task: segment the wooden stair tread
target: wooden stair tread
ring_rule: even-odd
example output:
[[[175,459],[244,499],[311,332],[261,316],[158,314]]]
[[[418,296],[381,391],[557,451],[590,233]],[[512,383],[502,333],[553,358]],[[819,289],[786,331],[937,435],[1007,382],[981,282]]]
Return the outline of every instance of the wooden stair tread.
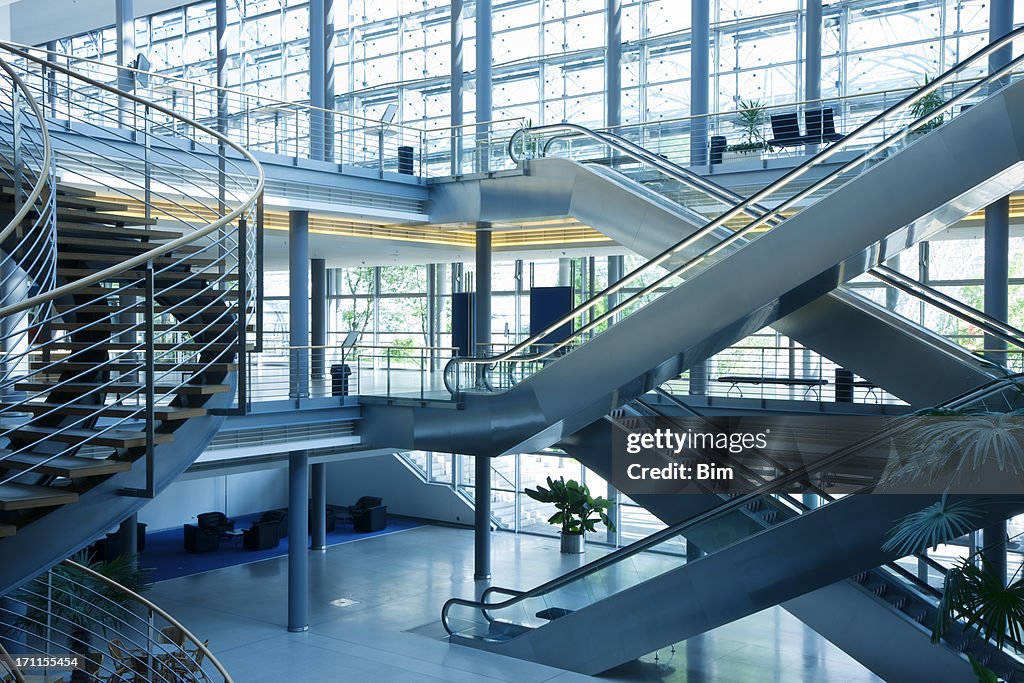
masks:
[[[52,329],[61,330],[80,330],[117,332],[136,331],[140,333],[144,330],[141,324],[66,322],[55,320],[52,324]],[[154,325],[154,331],[159,332],[175,331],[180,332],[201,332],[205,331],[220,332],[232,329],[237,329],[237,325],[232,322],[206,324],[198,323],[193,324],[187,323],[162,323]],[[253,325],[248,325],[249,332],[253,330]]]
[[[36,414],[57,414],[80,416],[96,414],[101,407],[99,413],[102,417],[117,418],[139,417],[143,414],[141,406],[124,406],[106,405],[100,406],[84,404],[61,404],[33,401],[16,405],[9,403],[0,403],[0,408],[11,408],[15,411],[28,412]],[[157,405],[154,411],[156,419],[163,422],[183,420],[206,416],[206,409],[201,407],[181,407]]]
[[[12,525],[0,525],[0,538],[3,538],[13,536],[16,534],[17,528]]]
[[[65,222],[58,219],[57,226],[58,236],[65,232],[86,233],[105,235],[115,235],[160,241],[171,240],[181,237],[184,233],[165,230],[160,230],[142,227],[136,228],[111,226],[107,225],[94,225],[83,223]]]
[[[62,194],[58,192],[56,199],[58,210],[62,208],[82,208],[109,211],[127,211],[130,207],[124,203],[99,199],[92,197]],[[13,203],[14,193],[13,187],[8,186],[0,188],[0,203]]]
[[[87,441],[91,445],[119,448],[129,448],[144,447],[146,443],[146,437],[144,432],[127,430],[111,429],[105,431],[90,429],[61,429],[57,427],[27,425],[22,427],[18,427],[7,433],[15,438],[24,437],[34,437],[38,440],[45,439],[69,443],[78,443]],[[154,440],[154,444],[163,444],[173,442],[173,435],[168,433],[156,433]],[[32,438],[27,438],[26,441],[32,441]]]
[[[57,244],[67,244],[80,248],[89,247],[101,251],[105,249],[110,249],[143,253],[154,248],[157,243],[149,242],[140,242],[133,239],[111,239],[84,237],[76,235],[57,234]],[[175,248],[174,253],[193,253],[200,250],[200,247],[187,245]]]
[[[130,462],[107,459],[99,459],[70,456],[55,456],[31,453],[19,453],[14,455],[0,456],[0,469],[25,471],[30,470],[44,475],[64,477],[74,479],[108,475],[131,470],[132,465]]]
[[[194,342],[182,343],[164,342],[156,341],[154,347],[156,351],[200,351],[204,350],[225,352],[236,348],[237,342],[233,337],[228,341],[205,343]],[[61,350],[78,351],[89,349],[96,350],[96,343],[84,342],[75,342],[58,340],[48,344],[53,351]],[[129,350],[142,351],[138,343],[107,342],[102,344],[103,350],[124,351]],[[250,343],[247,348],[254,348],[254,344]]]
[[[78,494],[72,491],[54,488],[14,483],[0,484],[0,511],[8,511],[60,506],[66,504],[77,502]]]
[[[62,261],[98,261],[116,263],[122,262],[128,257],[124,254],[113,254],[97,252],[75,252],[63,251],[58,253],[58,264]],[[153,259],[156,266],[178,264],[185,264],[199,266],[207,266],[217,263],[216,259],[210,258],[197,258],[183,255],[179,256],[169,255],[171,256],[161,256]],[[148,251],[147,248],[140,251]]]
[[[59,220],[66,222],[80,222],[100,224],[109,224],[119,226],[144,226],[157,224],[158,219],[154,218],[84,210],[68,209],[59,210]]]
[[[15,384],[15,390],[20,391],[42,392],[56,390],[69,393],[80,389],[82,394],[102,387],[102,393],[127,393],[142,388],[142,384],[122,382],[102,383],[70,382],[59,387],[53,383],[38,382],[20,382]],[[154,388],[157,393],[167,393],[171,392],[188,395],[209,395],[228,392],[232,389],[229,385],[219,384],[185,384],[178,387],[158,384]]]
[[[158,288],[166,287],[158,283],[169,280],[188,280],[196,282],[205,282],[214,280],[233,281],[238,279],[238,273],[228,273],[206,272],[196,273],[189,271],[161,271],[154,273]],[[97,270],[79,268],[57,267],[57,275],[66,277],[79,278],[94,274]],[[109,280],[140,280],[145,277],[145,271],[139,270],[127,270],[112,276]],[[200,291],[206,288],[201,286]]]
[[[154,367],[158,371],[178,371],[190,373],[209,372],[233,372],[237,370],[237,363],[215,363],[206,364],[197,362],[181,363],[157,362]],[[72,362],[62,362],[53,370],[61,372],[87,372],[96,368],[96,363]],[[107,365],[109,369],[121,372],[127,372],[142,371],[138,362],[123,361],[125,362],[113,362]],[[48,364],[38,361],[30,363],[30,370],[39,370],[50,366],[59,359]]]

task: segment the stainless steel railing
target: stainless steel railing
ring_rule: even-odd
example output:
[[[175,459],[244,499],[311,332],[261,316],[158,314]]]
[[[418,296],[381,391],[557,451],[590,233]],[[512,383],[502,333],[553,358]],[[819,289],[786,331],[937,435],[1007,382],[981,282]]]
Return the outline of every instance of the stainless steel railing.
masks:
[[[79,557],[79,561],[67,560],[34,578],[1,600],[0,613],[8,627],[6,649],[14,661],[53,662],[50,666],[22,667],[22,671],[49,676],[64,676],[78,669],[78,680],[98,681],[102,680],[156,683],[230,683],[234,680],[210,649],[208,640],[202,640],[164,610],[135,591],[106,575],[132,575],[131,558],[120,558],[112,563],[83,564],[85,558]]]
[[[0,44],[0,59],[28,85],[28,96],[64,104],[63,132],[52,128],[53,166],[61,181],[55,187],[60,238],[56,287],[0,305],[0,320],[10,320],[22,312],[47,307],[28,330],[0,331],[0,342],[9,344],[27,339],[6,356],[11,370],[0,384],[0,435],[10,442],[0,460],[41,453],[37,463],[0,473],[0,482],[33,482],[45,466],[63,456],[86,453],[94,457],[138,457],[143,450],[150,476],[157,429],[156,408],[185,405],[183,398],[199,384],[234,385],[241,396],[246,386],[244,361],[257,320],[260,279],[257,268],[264,175],[251,153],[205,126],[157,105],[5,44]],[[107,444],[108,437],[125,430],[145,433],[146,447],[126,454]],[[106,234],[80,239],[79,221],[109,225]],[[65,408],[72,403],[88,408],[68,418]],[[42,70],[55,76],[52,80],[28,79]],[[151,475],[144,493],[153,495]],[[46,435],[26,437],[32,428]]]

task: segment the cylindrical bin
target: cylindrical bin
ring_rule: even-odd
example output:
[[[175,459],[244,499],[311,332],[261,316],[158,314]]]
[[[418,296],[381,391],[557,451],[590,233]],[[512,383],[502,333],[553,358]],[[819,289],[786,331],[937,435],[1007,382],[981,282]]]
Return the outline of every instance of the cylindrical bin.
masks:
[[[348,364],[335,364],[331,366],[331,378],[332,396],[345,396],[349,395],[349,382],[352,371]]]
[[[835,402],[849,403],[853,402],[854,376],[853,372],[842,368],[835,369]]]
[[[398,172],[403,174],[412,175],[414,174],[414,148],[411,146],[398,146]]]

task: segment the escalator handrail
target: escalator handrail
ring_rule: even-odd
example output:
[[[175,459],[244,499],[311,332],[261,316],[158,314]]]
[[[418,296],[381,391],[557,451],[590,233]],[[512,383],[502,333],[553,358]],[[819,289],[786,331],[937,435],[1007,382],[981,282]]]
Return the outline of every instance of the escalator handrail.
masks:
[[[969,64],[984,59],[1024,34],[1023,26],[983,48],[891,107],[880,113],[843,138],[844,143],[830,146],[791,170],[769,185],[709,223],[705,227],[676,244],[625,277],[581,304],[544,330],[500,354],[488,357],[462,357],[449,360],[449,367],[461,363],[484,365],[512,359],[520,361],[541,359],[568,345],[572,340],[615,315],[637,298],[648,294],[698,261],[709,256],[742,237],[764,219],[757,219],[633,295],[630,299],[620,302],[592,320],[554,347],[538,353],[518,355],[566,324],[571,324],[577,316],[593,308],[600,301],[622,290],[639,274],[661,265],[673,255],[691,246],[746,210],[836,154],[847,145],[865,137],[871,129],[895,112],[904,111],[953,80],[953,76]],[[978,79],[975,83],[918,119],[914,120],[832,172],[782,202],[776,210],[782,210],[828,184],[834,178],[854,168],[873,155],[909,134],[937,116],[951,110],[963,100],[990,84],[1004,78],[1024,62],[1024,54],[996,71]],[[508,145],[525,130],[521,129],[514,134]],[[543,131],[546,127],[542,126],[528,130]]]
[[[618,134],[593,130],[577,124],[562,123],[552,125],[547,128],[571,130],[570,135],[549,137],[544,147],[544,156],[548,155],[551,143],[564,138],[580,135],[593,139],[612,148],[629,157],[649,165],[672,179],[704,192],[714,199],[726,203],[743,203],[746,198],[642,147]],[[875,278],[915,298],[926,302],[952,315],[980,328],[987,333],[1024,350],[1024,332],[1015,328],[884,265],[879,265],[867,271]],[[747,214],[759,219],[770,211],[765,207],[755,204],[749,207]],[[775,216],[770,220],[780,220],[785,217]]]
[[[879,265],[867,271],[875,278],[916,298],[925,300],[945,312],[967,321],[983,330],[984,332],[1018,348],[1024,349],[1024,331],[996,319],[935,289],[884,265]]]
[[[654,391],[675,405],[689,412],[695,417],[702,419],[707,419],[670,392],[658,386]],[[919,588],[925,588],[934,595],[942,595],[937,590],[908,572],[894,562],[884,565],[913,580],[912,583]],[[942,565],[926,555],[914,553],[913,557],[924,562],[944,576],[947,569]],[[789,468],[777,463],[759,449],[754,448],[753,452],[761,456],[763,460],[784,471],[789,471]],[[809,489],[817,495],[831,502],[835,500],[832,495],[816,486],[812,485]],[[811,508],[799,500],[791,497],[786,494],[779,494],[787,497],[791,505],[801,508],[805,511],[811,511]],[[641,400],[642,404],[657,412],[653,406]]]
[[[547,593],[660,544],[683,533],[686,529],[742,507],[766,494],[771,494],[795,482],[805,480],[816,471],[832,465],[855,453],[890,438],[907,427],[900,424],[883,430],[877,434],[842,448],[814,463],[795,470],[755,488],[748,492],[641,539],[631,544],[526,591],[519,592],[508,600],[497,603],[491,603],[454,597],[445,602],[442,611],[442,623],[448,634],[454,634],[448,624],[448,614],[451,608],[456,605],[485,611],[506,608],[521,601]],[[1001,389],[1006,385],[1014,383],[1015,376],[995,380],[947,402],[946,406],[953,406],[966,401],[982,398]]]

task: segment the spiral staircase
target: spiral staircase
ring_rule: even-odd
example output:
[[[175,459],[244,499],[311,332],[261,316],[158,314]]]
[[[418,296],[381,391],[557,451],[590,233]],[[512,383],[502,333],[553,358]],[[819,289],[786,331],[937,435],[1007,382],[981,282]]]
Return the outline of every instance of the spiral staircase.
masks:
[[[227,414],[239,410],[245,383],[244,356],[251,347],[257,292],[257,239],[261,236],[263,172],[255,158],[211,128],[6,44],[0,44],[0,101],[0,222],[7,225],[0,234],[0,553],[0,595],[68,556],[142,506],[199,456]]]

